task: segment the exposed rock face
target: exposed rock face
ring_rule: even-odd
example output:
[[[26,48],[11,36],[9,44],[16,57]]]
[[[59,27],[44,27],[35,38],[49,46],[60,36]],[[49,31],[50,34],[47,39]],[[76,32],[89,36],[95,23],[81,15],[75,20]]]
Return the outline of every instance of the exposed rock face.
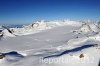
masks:
[[[80,58],[84,58],[84,54],[80,54],[79,58],[80,56]]]
[[[0,59],[2,59],[6,56],[2,54],[1,54],[0,57]]]

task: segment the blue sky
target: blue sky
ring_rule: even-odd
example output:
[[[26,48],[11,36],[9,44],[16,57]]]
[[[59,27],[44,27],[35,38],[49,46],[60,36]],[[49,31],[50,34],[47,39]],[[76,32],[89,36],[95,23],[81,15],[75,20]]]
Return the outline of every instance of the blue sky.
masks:
[[[85,20],[89,19],[96,20],[100,20],[100,0],[0,0],[0,24],[17,24],[30,23],[34,21],[32,20],[39,20],[43,19],[48,20],[66,19],[79,20]]]

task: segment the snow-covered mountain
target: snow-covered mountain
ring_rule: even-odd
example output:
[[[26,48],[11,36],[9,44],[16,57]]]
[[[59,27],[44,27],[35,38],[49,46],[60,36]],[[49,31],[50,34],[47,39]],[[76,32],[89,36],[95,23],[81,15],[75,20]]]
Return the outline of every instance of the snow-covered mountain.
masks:
[[[43,30],[51,29],[52,28],[60,26],[69,25],[74,25],[72,26],[80,25],[80,23],[73,21],[66,20],[62,21],[47,21],[47,22],[43,20],[39,21],[37,21],[31,24],[27,25],[23,25],[21,29],[21,25],[18,25],[18,29],[16,24],[15,26],[14,24],[14,28],[9,25],[10,26],[1,26],[1,28],[2,32],[5,37],[11,37],[18,36],[31,34],[39,32]]]
[[[1,33],[0,44],[0,66],[100,66],[100,23],[98,22],[82,22],[66,20],[62,21],[52,21],[46,22],[42,20],[43,21],[37,21],[31,24],[27,25],[23,25],[23,27],[21,28],[9,28],[3,27],[3,28],[0,33]]]

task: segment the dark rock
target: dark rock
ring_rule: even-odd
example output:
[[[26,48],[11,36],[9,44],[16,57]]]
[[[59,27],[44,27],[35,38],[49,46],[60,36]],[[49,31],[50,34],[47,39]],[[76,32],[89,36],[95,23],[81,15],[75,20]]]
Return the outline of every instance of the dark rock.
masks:
[[[83,58],[84,56],[84,54],[80,54],[80,56],[78,57]]]

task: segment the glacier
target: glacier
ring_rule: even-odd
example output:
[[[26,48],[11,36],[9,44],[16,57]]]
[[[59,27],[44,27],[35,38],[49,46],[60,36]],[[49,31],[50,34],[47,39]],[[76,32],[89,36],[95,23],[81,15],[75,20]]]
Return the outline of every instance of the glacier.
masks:
[[[84,21],[86,22],[76,21],[67,20],[59,21],[51,21],[47,22],[43,20],[39,21],[37,21],[33,23],[28,25],[24,25],[20,28],[9,28],[5,26],[0,25],[0,66],[99,66],[100,64],[100,22],[90,22]]]

